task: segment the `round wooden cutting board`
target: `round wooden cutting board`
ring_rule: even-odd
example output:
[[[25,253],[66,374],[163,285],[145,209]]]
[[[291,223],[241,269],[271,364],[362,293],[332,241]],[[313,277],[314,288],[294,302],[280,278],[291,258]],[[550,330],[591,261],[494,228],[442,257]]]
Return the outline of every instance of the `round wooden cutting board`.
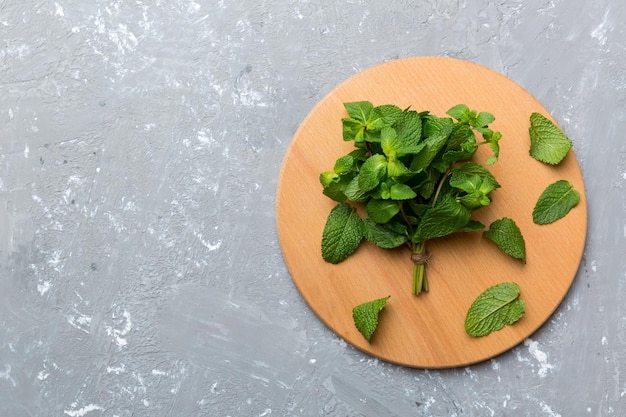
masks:
[[[502,75],[474,63],[443,57],[416,57],[389,62],[363,71],[341,84],[317,104],[298,129],[284,160],[277,190],[277,229],[285,261],[298,290],[316,315],[338,335],[357,348],[385,361],[412,367],[441,368],[464,366],[491,358],[515,346],[537,330],[553,313],[566,294],[578,270],[585,242],[587,219],[586,197],[580,169],[572,150],[558,167],[546,165],[529,157],[529,118],[532,112],[538,112],[553,120],[547,110],[525,90]],[[419,111],[427,110],[442,118],[452,106],[463,103],[474,110],[490,112],[497,118],[489,127],[502,133],[500,160],[489,168],[502,187],[492,193],[493,204],[475,212],[473,217],[487,225],[499,218],[510,217],[517,223],[526,241],[527,264],[507,256],[481,233],[463,233],[429,241],[430,261],[426,267],[430,290],[416,297],[411,294],[412,266],[409,249],[384,250],[364,241],[353,255],[338,265],[326,263],[321,256],[321,236],[327,216],[336,203],[322,194],[319,173],[332,169],[336,159],[352,150],[353,142],[343,142],[341,118],[347,117],[343,102],[370,101],[375,105],[390,104]],[[464,330],[465,314],[475,298],[490,286],[507,281],[518,282],[527,312],[518,322],[484,337],[472,339]],[[565,217],[549,225],[535,225],[532,220],[532,211],[539,195],[550,184],[561,179],[567,179],[581,195],[580,203]],[[380,317],[379,325],[370,343],[356,330],[351,311],[356,305],[391,295]],[[491,151],[482,146],[474,159],[484,164]]]

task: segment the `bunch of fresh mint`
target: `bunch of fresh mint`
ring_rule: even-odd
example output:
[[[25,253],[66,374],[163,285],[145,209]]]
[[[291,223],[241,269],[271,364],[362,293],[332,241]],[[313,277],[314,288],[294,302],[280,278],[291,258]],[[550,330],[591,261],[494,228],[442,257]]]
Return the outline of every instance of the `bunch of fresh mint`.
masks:
[[[413,295],[429,289],[424,267],[427,259],[426,243],[429,239],[438,238],[460,231],[479,231],[486,227],[479,222],[471,219],[472,212],[491,203],[490,193],[500,187],[494,176],[480,163],[471,160],[480,145],[488,145],[494,154],[486,160],[485,165],[493,164],[498,160],[500,133],[488,128],[495,118],[491,113],[473,111],[463,104],[452,107],[447,113],[448,117],[438,117],[427,111],[420,112],[391,105],[373,106],[369,101],[344,103],[348,116],[342,119],[344,141],[353,141],[356,149],[336,160],[333,170],[321,173],[320,180],[325,195],[338,202],[327,218],[321,242],[322,256],[328,262],[339,263],[353,253],[364,239],[384,249],[391,249],[406,245],[411,249],[413,265]],[[492,240],[507,254],[525,260],[524,241],[514,221],[505,218],[493,224],[486,236]],[[362,204],[368,217],[363,220],[350,202]]]

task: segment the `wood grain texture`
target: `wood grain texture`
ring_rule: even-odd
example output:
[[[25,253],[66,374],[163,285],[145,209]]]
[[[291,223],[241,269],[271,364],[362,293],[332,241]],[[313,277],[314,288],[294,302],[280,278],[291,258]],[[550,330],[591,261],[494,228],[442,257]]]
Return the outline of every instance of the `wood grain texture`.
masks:
[[[584,249],[587,221],[587,205],[582,175],[573,151],[556,167],[540,163],[529,156],[529,115],[538,111],[552,120],[549,112],[526,91],[509,79],[487,68],[465,61],[441,57],[415,57],[389,62],[363,71],[341,84],[316,105],[300,126],[285,156],[277,190],[277,229],[285,261],[293,280],[304,299],[321,320],[348,343],[380,359],[410,367],[439,368],[463,366],[491,358],[515,346],[537,330],[551,315],[563,299],[576,275]],[[474,110],[491,112],[497,120],[490,127],[502,133],[500,160],[489,168],[503,187],[493,193],[493,204],[474,213],[474,218],[486,224],[505,216],[514,219],[525,237],[527,252],[526,265],[505,255],[480,233],[462,234],[429,241],[428,248],[432,255],[427,267],[430,291],[417,297],[411,295],[412,267],[409,250],[382,250],[365,241],[352,256],[338,265],[327,264],[321,257],[320,245],[325,219],[335,203],[324,195],[318,179],[320,172],[332,169],[336,159],[353,149],[353,144],[342,141],[341,118],[346,116],[343,102],[367,100],[377,105],[390,103],[420,111],[427,110],[441,117],[455,104],[464,103]],[[465,315],[473,300],[488,287],[504,281],[519,283],[528,310],[519,322],[483,338],[472,338],[463,331]],[[581,201],[566,217],[550,225],[534,225],[531,211],[544,188],[559,179],[567,179],[581,194]],[[351,310],[355,305],[388,295],[392,295],[380,318],[380,325],[369,344],[353,325]],[[484,163],[491,151],[481,148],[474,159]]]

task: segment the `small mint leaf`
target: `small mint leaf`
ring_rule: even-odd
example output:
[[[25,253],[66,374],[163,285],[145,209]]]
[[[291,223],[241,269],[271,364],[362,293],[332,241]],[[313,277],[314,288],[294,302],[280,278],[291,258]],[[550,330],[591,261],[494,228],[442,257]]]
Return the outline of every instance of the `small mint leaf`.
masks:
[[[534,159],[552,165],[557,165],[563,160],[572,146],[571,140],[550,120],[539,113],[531,113],[530,120],[531,125],[529,131],[531,144],[529,153]]]
[[[507,217],[492,222],[489,229],[483,235],[492,241],[504,252],[510,256],[522,260],[525,264],[526,260],[525,242],[520,230],[513,220]]]
[[[393,184],[390,188],[390,198],[394,200],[409,200],[417,197],[417,194],[413,191],[409,185],[405,184]]]
[[[577,205],[580,199],[580,195],[567,180],[559,180],[546,188],[539,197],[532,214],[534,223],[539,224],[548,224],[560,219],[569,213],[572,208]]]
[[[365,192],[372,190],[378,186],[387,173],[387,159],[384,155],[376,154],[368,158],[362,165],[358,176],[359,186],[362,191]]]
[[[350,118],[354,119],[364,124],[367,122],[374,107],[371,102],[365,101],[357,102],[344,103],[344,106]]]
[[[371,338],[377,327],[379,322],[379,314],[386,304],[390,296],[388,296],[383,298],[367,302],[359,305],[353,308],[353,319],[356,327],[369,343],[371,342]]]
[[[384,200],[372,199],[367,203],[366,207],[366,211],[370,219],[377,223],[382,224],[386,223],[394,217],[400,210],[399,204],[397,201],[389,200]]]
[[[365,229],[365,238],[370,242],[383,249],[390,249],[398,247],[407,242],[407,238],[406,234],[395,232],[385,225],[380,225],[370,219],[364,219]]]
[[[506,325],[513,324],[521,318],[525,311],[525,302],[519,298],[520,294],[520,287],[515,283],[509,282],[505,282],[489,288],[477,297],[468,310],[465,321],[465,330],[470,336],[477,337],[484,336],[501,329]]]
[[[364,233],[364,225],[362,220],[358,215],[355,210],[346,203],[340,203],[331,210],[328,217],[323,231],[321,244],[322,256],[325,261],[335,264],[342,261],[355,251],[363,239]]]

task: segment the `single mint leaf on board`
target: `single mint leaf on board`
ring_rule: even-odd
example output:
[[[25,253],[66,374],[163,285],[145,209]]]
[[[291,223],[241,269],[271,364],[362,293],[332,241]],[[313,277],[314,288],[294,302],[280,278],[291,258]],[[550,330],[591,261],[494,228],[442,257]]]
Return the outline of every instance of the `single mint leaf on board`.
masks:
[[[364,226],[363,221],[358,215],[355,209],[346,203],[340,203],[332,209],[328,217],[323,231],[321,244],[322,256],[325,261],[335,264],[341,262],[356,250],[363,238],[364,234]]]
[[[580,199],[580,195],[567,180],[559,180],[554,183],[549,185],[541,194],[535,206],[532,214],[534,223],[539,224],[548,224],[560,219],[567,215],[572,208],[577,205]]]
[[[379,323],[379,314],[386,304],[390,296],[389,296],[361,304],[353,308],[353,319],[356,327],[359,331],[366,339],[369,342],[371,342],[371,338]]]
[[[392,230],[386,225],[380,225],[370,219],[364,219],[365,229],[365,238],[370,242],[383,249],[390,249],[398,247],[407,242],[407,238],[406,234],[402,234]]]
[[[492,222],[488,230],[484,232],[485,237],[486,237],[492,241],[504,252],[510,256],[522,260],[525,264],[526,260],[525,242],[520,230],[514,221],[509,218],[506,217]]]
[[[571,140],[550,120],[539,113],[531,113],[530,120],[531,125],[529,129],[530,139],[530,155],[537,160],[552,165],[559,164],[565,157],[572,146]]]
[[[518,284],[511,282],[505,282],[491,287],[477,297],[468,310],[465,321],[465,330],[470,336],[477,337],[485,336],[493,332],[501,329],[506,325],[513,324],[521,318],[525,311],[525,302],[519,298],[520,294],[520,288]]]

